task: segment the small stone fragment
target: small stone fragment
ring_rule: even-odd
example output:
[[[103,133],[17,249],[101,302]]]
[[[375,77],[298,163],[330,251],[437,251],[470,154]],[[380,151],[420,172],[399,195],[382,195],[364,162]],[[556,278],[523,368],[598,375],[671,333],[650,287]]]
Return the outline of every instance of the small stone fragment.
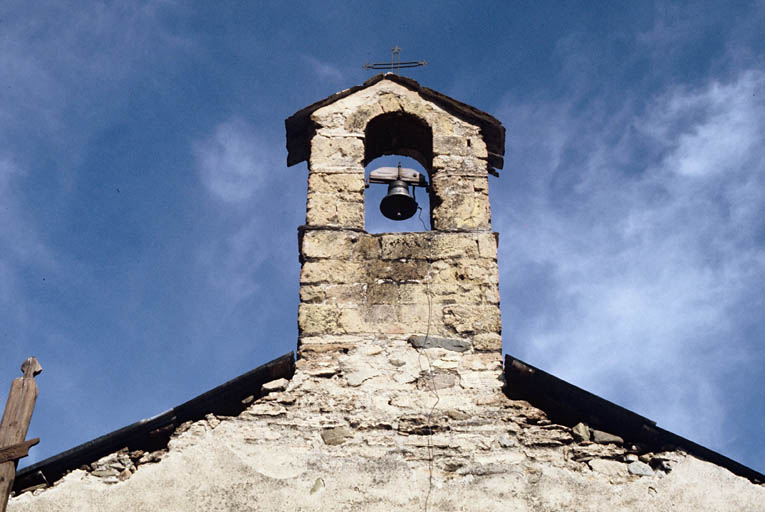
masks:
[[[94,470],[91,474],[96,477],[103,478],[110,477],[118,475],[118,471],[114,469],[110,468],[101,468],[103,469],[98,469]]]
[[[325,378],[331,377],[338,373],[338,369],[335,367],[321,367],[317,368],[313,368],[306,371],[307,374],[311,376]]]
[[[463,412],[456,409],[451,409],[446,412],[448,417],[454,420],[464,420],[469,418],[470,416],[466,413]]]
[[[360,386],[363,382],[373,377],[376,377],[379,373],[371,368],[366,368],[362,367],[357,370],[352,372],[345,375],[346,381],[350,387],[356,387]]]
[[[281,378],[266,383],[261,386],[261,390],[266,393],[281,391],[285,390],[287,386],[289,381],[285,378]]]
[[[593,459],[588,462],[588,466],[594,471],[609,476],[620,476],[625,475],[625,465],[622,463],[614,460],[602,459]]]
[[[206,422],[207,420],[208,425],[211,429],[215,429],[221,422],[214,414],[210,413],[205,416]]]
[[[426,373],[416,380],[418,389],[429,390],[436,390],[454,387],[457,383],[457,376],[451,373],[439,373],[441,372],[432,374]]]
[[[597,443],[602,444],[615,444],[622,445],[624,442],[622,438],[618,436],[605,432],[598,430],[592,429],[592,440]]]
[[[400,367],[405,365],[405,362],[399,359],[390,359],[389,362],[392,365],[396,367]]]
[[[590,441],[590,431],[589,427],[585,424],[580,422],[572,428],[572,434],[577,442]]]
[[[429,336],[411,336],[408,341],[414,348],[442,348],[448,350],[459,352],[463,352],[467,350],[472,346],[469,340],[454,338],[445,338]]]
[[[459,367],[459,362],[453,361],[435,360],[437,361],[433,361],[432,366],[436,368],[443,369],[455,369]]]
[[[651,467],[643,462],[636,461],[628,464],[628,469],[629,473],[634,475],[641,476],[653,476],[654,473]]]
[[[322,490],[325,486],[324,482],[321,478],[317,478],[310,490],[310,494],[312,495]]]
[[[509,448],[515,446],[515,442],[511,436],[509,434],[505,433],[506,434],[501,435],[498,440],[499,444],[502,448]]]
[[[383,349],[379,346],[372,346],[374,347],[370,347],[366,352],[367,357],[368,356],[372,356],[377,355],[383,352]]]
[[[149,452],[144,454],[137,462],[137,464],[141,464],[148,463],[158,462],[166,452],[166,450],[157,450],[159,451]]]
[[[353,437],[353,432],[346,427],[336,427],[332,428],[329,428],[322,431],[321,436],[325,444],[332,446],[335,445],[343,444],[348,438]]]

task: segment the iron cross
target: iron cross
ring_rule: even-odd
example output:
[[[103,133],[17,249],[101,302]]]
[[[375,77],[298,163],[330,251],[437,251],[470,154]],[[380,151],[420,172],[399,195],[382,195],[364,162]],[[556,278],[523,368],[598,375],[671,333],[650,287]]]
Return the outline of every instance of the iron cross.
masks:
[[[398,74],[400,69],[405,68],[411,68],[424,66],[428,65],[426,61],[409,61],[401,62],[400,55],[402,49],[396,45],[391,50],[391,63],[382,63],[364,64],[363,68],[366,70],[386,70],[393,71]]]

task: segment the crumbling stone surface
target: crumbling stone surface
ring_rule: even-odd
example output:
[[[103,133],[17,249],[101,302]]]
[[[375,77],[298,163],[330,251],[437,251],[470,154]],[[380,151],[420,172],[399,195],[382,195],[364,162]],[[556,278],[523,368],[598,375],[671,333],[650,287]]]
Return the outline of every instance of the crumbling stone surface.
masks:
[[[335,371],[322,377],[306,372],[317,365],[300,360],[296,373],[283,391],[275,390],[255,402],[238,417],[201,420],[176,431],[165,454],[154,464],[135,464],[144,454],[119,451],[67,476],[53,486],[11,498],[9,508],[11,512],[160,510],[175,511],[256,510],[421,510],[430,491],[430,510],[579,510],[672,511],[763,510],[765,488],[680,452],[629,453],[621,446],[576,439],[571,428],[550,422],[543,412],[524,401],[510,400],[502,391],[500,355],[475,353],[470,356],[440,347],[416,349],[402,335],[329,338],[326,344],[349,342],[347,352],[327,351],[325,363]],[[465,387],[465,376],[474,371],[492,376],[481,388]],[[452,386],[436,388],[426,384],[431,375],[456,375]],[[348,382],[347,375],[364,372],[366,376],[357,386]],[[396,379],[401,375],[412,375],[414,380]],[[580,456],[588,449],[593,450],[587,459]],[[661,469],[664,462],[671,463],[671,469]]]

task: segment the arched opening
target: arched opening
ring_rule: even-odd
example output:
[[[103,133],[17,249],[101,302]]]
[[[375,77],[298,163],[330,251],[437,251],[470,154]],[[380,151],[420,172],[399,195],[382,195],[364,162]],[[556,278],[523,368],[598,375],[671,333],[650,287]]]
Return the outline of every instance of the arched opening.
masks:
[[[369,121],[365,129],[365,177],[368,178],[371,171],[379,167],[395,167],[399,165],[416,170],[424,175],[429,183],[433,157],[433,139],[432,130],[428,123],[414,115],[402,112],[391,112],[376,117]],[[388,187],[381,184],[371,184],[365,195],[365,223],[367,232],[402,232],[430,230],[431,218],[430,198],[426,188],[414,187],[415,198],[421,210],[408,220],[394,221],[386,218],[380,213],[379,204],[388,192]]]
[[[410,187],[410,191],[414,188],[414,196],[418,205],[418,210],[413,217],[406,220],[397,221],[389,219],[383,216],[380,210],[380,204],[388,191],[388,186],[383,184],[370,184],[365,193],[365,228],[368,233],[401,232],[419,232],[431,230],[430,201],[429,194],[425,188],[421,187]],[[365,178],[368,179],[370,172],[381,167],[396,167],[400,164],[402,168],[414,169],[428,177],[427,173],[420,163],[412,158],[400,155],[388,155],[376,159],[365,167]]]
[[[365,130],[365,166],[378,157],[386,155],[402,155],[415,159],[429,173],[432,167],[433,153],[433,137],[431,127],[423,120],[413,115],[402,112],[395,112],[380,115],[369,121]]]

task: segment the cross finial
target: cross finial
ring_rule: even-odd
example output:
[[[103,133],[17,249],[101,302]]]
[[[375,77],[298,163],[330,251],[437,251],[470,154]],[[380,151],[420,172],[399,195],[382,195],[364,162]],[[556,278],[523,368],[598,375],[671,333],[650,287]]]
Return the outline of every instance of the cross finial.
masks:
[[[410,68],[428,65],[426,61],[413,61],[401,62],[400,56],[402,49],[396,44],[391,51],[391,64],[385,63],[364,64],[363,68],[366,70],[384,70],[393,71],[398,74],[401,68]]]
[[[400,68],[400,60],[401,48],[396,45],[392,48],[391,63],[391,69],[395,69],[397,75]],[[398,65],[396,65],[395,60],[397,56]]]

